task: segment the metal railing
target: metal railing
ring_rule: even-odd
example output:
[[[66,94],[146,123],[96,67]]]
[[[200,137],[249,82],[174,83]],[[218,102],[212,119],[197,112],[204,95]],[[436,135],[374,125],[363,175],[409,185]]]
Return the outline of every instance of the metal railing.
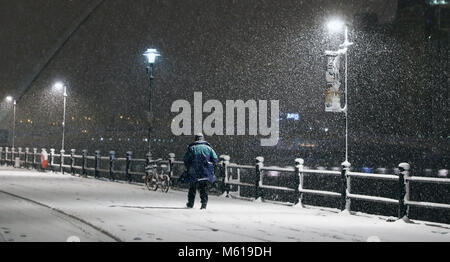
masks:
[[[295,160],[295,167],[264,167],[264,157],[257,157],[255,166],[231,163],[228,155],[221,156],[221,164],[224,171],[224,184],[229,185],[226,189],[226,196],[241,198],[241,187],[252,187],[254,192],[253,199],[258,200],[264,200],[264,189],[270,189],[291,192],[295,195],[294,205],[304,207],[304,196],[307,194],[337,198],[342,211],[351,211],[352,200],[360,200],[385,203],[398,206],[398,218],[409,218],[409,206],[417,206],[427,208],[436,208],[450,210],[450,204],[427,202],[413,201],[410,199],[411,191],[410,182],[427,183],[434,183],[446,185],[450,185],[450,179],[444,178],[414,177],[410,176],[410,165],[406,163],[402,163],[398,165],[398,172],[395,174],[375,174],[354,172],[350,171],[350,163],[343,163],[341,171],[321,170],[314,170],[305,168],[303,159],[299,158]],[[352,178],[357,178],[383,180],[393,181],[397,183],[398,195],[397,199],[352,193]],[[305,181],[305,174],[321,175],[339,177],[341,181],[340,192],[312,189],[304,187]],[[290,174],[294,182],[289,186],[282,187],[264,184],[265,171],[276,171]],[[243,170],[255,170],[255,176],[254,183],[241,182],[241,174]],[[230,186],[237,186],[236,195],[231,192]]]
[[[416,201],[410,200],[411,190],[410,183],[431,183],[445,185],[450,185],[450,179],[446,178],[416,177],[410,176],[410,165],[406,163],[398,164],[398,171],[394,174],[379,174],[352,172],[350,168],[350,163],[346,162],[342,163],[341,171],[333,170],[313,170],[304,166],[304,160],[300,158],[295,159],[295,167],[284,167],[264,166],[264,157],[255,158],[255,165],[243,165],[230,162],[230,156],[222,155],[218,164],[219,172],[217,172],[225,196],[253,200],[273,202],[266,198],[267,191],[273,190],[284,192],[292,196],[294,200],[288,204],[303,207],[305,195],[318,195],[337,199],[341,211],[352,211],[352,200],[359,200],[377,202],[392,205],[397,205],[398,213],[398,218],[408,218],[410,206],[429,208],[434,208],[450,210],[450,204]],[[148,153],[144,159],[134,158],[131,151],[127,152],[125,157],[116,157],[115,151],[110,151],[108,156],[102,156],[100,151],[95,151],[93,155],[88,155],[88,150],[83,150],[81,154],[76,154],[76,150],[72,149],[68,155],[63,150],[59,154],[50,148],[48,169],[54,171],[67,172],[84,176],[91,174],[96,178],[105,177],[111,180],[142,181],[145,176],[145,167],[152,158]],[[19,167],[41,169],[41,154],[37,148],[16,148],[0,147],[0,165],[15,165],[18,157]],[[397,199],[354,193],[352,189],[352,182],[354,178],[370,179],[392,181],[397,185],[395,189],[398,193]],[[304,187],[308,177],[319,176],[333,177],[339,180],[339,190],[334,191],[328,190],[320,190]],[[175,154],[170,153],[167,159],[160,162],[163,168],[167,169],[170,177],[176,180],[184,169],[184,162],[175,160]],[[269,185],[266,181],[270,172],[278,172],[290,176],[289,186]],[[252,188],[253,196],[242,196],[242,188]],[[242,173],[254,173],[254,175],[247,176],[247,181],[243,178]],[[237,188],[233,192],[232,187]]]

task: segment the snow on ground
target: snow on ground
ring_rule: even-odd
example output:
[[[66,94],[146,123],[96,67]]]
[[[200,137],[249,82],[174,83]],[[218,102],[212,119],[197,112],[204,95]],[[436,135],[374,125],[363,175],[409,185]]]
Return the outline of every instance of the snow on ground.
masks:
[[[192,242],[293,241],[450,241],[450,225],[417,221],[413,224],[407,224],[402,221],[386,222],[386,217],[363,214],[352,215],[339,212],[339,210],[315,207],[301,208],[231,199],[223,197],[210,196],[208,210],[199,210],[199,197],[197,196],[195,209],[186,209],[185,205],[187,196],[186,192],[172,190],[167,193],[149,191],[142,185],[113,182],[56,173],[45,173],[20,169],[0,167],[0,241],[64,241],[71,236],[77,237],[82,241],[170,241]],[[30,202],[25,199],[36,201],[37,203]],[[41,206],[36,203],[48,206]]]

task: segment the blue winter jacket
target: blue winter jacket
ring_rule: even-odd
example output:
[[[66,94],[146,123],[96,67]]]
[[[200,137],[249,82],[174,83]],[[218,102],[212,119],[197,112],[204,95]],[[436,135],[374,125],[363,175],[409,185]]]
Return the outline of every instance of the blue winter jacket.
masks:
[[[209,143],[205,141],[199,141],[190,145],[184,157],[184,163],[187,169],[189,183],[195,183],[202,180],[206,180],[212,183],[216,180],[214,173],[214,165],[218,162],[218,158],[215,152]]]

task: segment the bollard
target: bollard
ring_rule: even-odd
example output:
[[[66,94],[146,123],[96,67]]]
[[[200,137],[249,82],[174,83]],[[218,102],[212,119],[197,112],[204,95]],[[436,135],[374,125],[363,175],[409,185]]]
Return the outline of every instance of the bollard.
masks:
[[[97,178],[99,177],[100,162],[101,158],[100,152],[101,151],[97,150],[95,152],[95,166],[94,177]]]
[[[25,160],[24,165],[27,170],[29,168],[28,161],[29,149],[27,146],[25,149],[24,158]],[[1,157],[1,153],[0,155]]]
[[[409,182],[407,179],[409,176],[410,165],[407,163],[402,163],[398,165],[399,169],[399,181],[398,185],[399,189],[399,195],[398,199],[399,201],[398,214],[398,218],[401,219],[408,220],[409,214],[409,208],[406,203],[409,199]]]
[[[230,191],[229,176],[228,168],[230,161],[230,156],[226,155],[222,155],[219,157],[221,162],[222,172],[224,187],[224,194],[226,191],[226,197],[230,197],[229,193]]]
[[[300,207],[304,207],[303,202],[304,195],[302,191],[303,191],[304,176],[303,172],[304,166],[304,159],[300,158],[296,158],[298,159],[295,159],[295,171],[297,175],[296,177],[296,181],[295,194],[296,198],[294,203],[295,205]]]
[[[256,163],[255,167],[256,171],[255,182],[255,200],[257,200],[259,201],[263,199],[263,193],[261,188],[260,187],[263,183],[263,173],[261,169],[264,165],[264,157],[256,157]]]
[[[86,177],[87,177],[87,172],[86,168],[87,158],[88,150],[84,149],[86,150],[82,150],[82,165],[81,176]]]
[[[132,182],[132,178],[130,173],[131,165],[132,153],[133,155],[132,151],[128,151],[127,153],[126,151],[126,169],[125,171],[127,180],[130,184]]]
[[[63,168],[64,162],[64,156],[65,150],[62,149],[60,152],[60,170],[63,175],[64,173],[64,166]]]
[[[109,154],[110,154],[109,171],[110,180],[113,181],[115,180],[114,175],[114,169],[115,155],[115,151],[110,151]]]
[[[56,172],[54,170],[54,159],[55,149],[51,148],[50,151],[50,168],[52,172]]]
[[[72,171],[70,171],[72,175],[75,175],[75,171],[74,167],[75,163],[75,159],[74,154],[75,156],[76,149],[71,149],[70,158],[71,158],[70,169]]]
[[[37,148],[33,148],[33,157],[32,164],[34,169],[37,169],[37,163],[36,158],[37,152]]]
[[[169,159],[168,157],[169,165],[169,177],[172,178],[173,176],[174,171],[173,166],[174,168],[175,154],[173,153],[169,153]]]
[[[351,208],[351,200],[348,196],[348,194],[350,194],[350,185],[351,178],[347,175],[350,170],[351,164],[347,161],[346,161],[342,163],[341,180],[341,210],[344,211],[344,210],[350,212]]]

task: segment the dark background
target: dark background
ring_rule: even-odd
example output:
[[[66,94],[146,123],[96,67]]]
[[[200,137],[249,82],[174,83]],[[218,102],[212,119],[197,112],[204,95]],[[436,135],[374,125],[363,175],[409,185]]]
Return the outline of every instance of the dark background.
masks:
[[[264,155],[268,164],[291,165],[296,157],[304,157],[308,166],[339,166],[344,159],[345,115],[324,112],[325,69],[326,65],[325,50],[335,50],[343,40],[342,34],[329,35],[324,25],[331,16],[343,17],[350,25],[350,40],[356,43],[349,49],[349,160],[357,170],[363,166],[394,168],[401,162],[409,162],[418,175],[426,168],[433,168],[432,175],[436,175],[438,169],[448,168],[449,152],[448,76],[449,68],[447,5],[435,6],[426,1],[404,1],[374,0],[370,1],[226,0],[165,0],[143,1],[103,0],[73,31],[73,24],[97,1],[0,0],[0,96],[13,95],[18,98],[16,129],[16,146],[60,149],[62,110],[62,95],[51,91],[51,86],[58,79],[68,84],[68,101],[66,129],[66,148],[108,151],[115,150],[122,156],[129,149],[138,157],[146,153],[148,88],[145,59],[141,54],[148,48],[157,48],[162,55],[155,65],[153,92],[153,153],[162,157],[174,151],[180,159],[192,137],[173,137],[169,126],[175,114],[169,112],[172,102],[178,99],[193,101],[193,91],[203,91],[203,99],[234,100],[279,99],[281,113],[300,113],[300,121],[281,119],[280,124],[281,139],[277,147],[263,148],[259,146],[260,138],[249,136],[207,137],[219,154],[230,154],[233,162],[252,163],[255,156]],[[12,114],[11,105],[2,102],[1,128],[11,133]],[[58,50],[46,63],[51,50]],[[67,41],[60,40],[68,33]]]

